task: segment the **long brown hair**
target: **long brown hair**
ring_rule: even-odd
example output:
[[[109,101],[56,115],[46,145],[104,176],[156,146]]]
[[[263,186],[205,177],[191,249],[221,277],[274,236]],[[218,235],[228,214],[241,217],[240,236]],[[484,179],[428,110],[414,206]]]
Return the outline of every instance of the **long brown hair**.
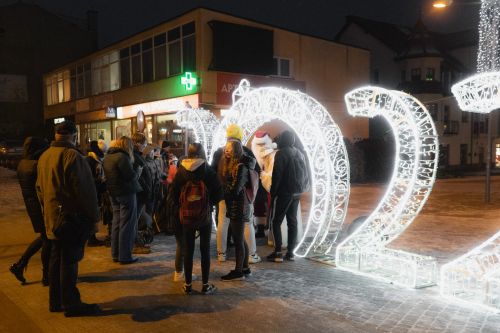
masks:
[[[229,177],[234,178],[237,170],[237,166],[243,154],[243,150],[241,142],[236,140],[232,140],[227,142],[220,162],[218,166],[218,173],[220,178],[223,183],[225,183]],[[231,154],[225,153],[229,145],[231,148]]]
[[[121,136],[115,143],[115,147],[119,148],[126,152],[129,156],[131,160],[132,163],[134,163],[133,147],[134,147],[132,139],[126,136]]]

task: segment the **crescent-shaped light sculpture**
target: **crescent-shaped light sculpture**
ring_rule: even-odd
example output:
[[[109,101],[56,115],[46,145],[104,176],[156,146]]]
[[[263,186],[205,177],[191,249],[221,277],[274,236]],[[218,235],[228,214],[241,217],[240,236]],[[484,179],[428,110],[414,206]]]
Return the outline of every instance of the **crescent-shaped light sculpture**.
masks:
[[[492,309],[496,311],[500,310],[500,231],[493,236],[475,248],[456,259],[442,266],[440,273],[440,291],[443,296]],[[452,91],[458,103],[462,110],[479,113],[489,113],[500,108],[500,72],[487,72],[474,75],[454,85]]]
[[[348,202],[350,186],[349,175],[349,165],[345,145],[340,130],[326,109],[319,103],[309,96],[300,92],[276,87],[251,88],[247,80],[242,80],[239,86],[233,93],[233,105],[221,122],[214,134],[214,142],[211,157],[217,148],[225,144],[226,129],[229,124],[236,123],[243,128],[243,144],[245,144],[264,123],[278,119],[289,125],[295,132],[303,145],[308,158],[312,184],[310,209],[304,234],[294,251],[295,255],[302,257],[312,254],[327,254],[335,244],[345,218]]]
[[[417,288],[434,285],[437,279],[437,268],[435,258],[387,248],[386,245],[401,235],[414,220],[427,200],[435,181],[438,159],[438,136],[433,122],[426,108],[416,99],[410,95],[397,91],[388,90],[377,87],[364,87],[351,91],[344,96],[349,115],[367,117],[382,116],[387,120],[395,136],[396,154],[393,175],[382,201],[361,226],[336,248],[336,265],[341,269],[388,281],[404,286]]]
[[[195,137],[195,141],[203,145],[203,146],[207,155],[212,149],[213,133],[218,126],[220,122],[212,112],[204,109],[193,109],[189,108],[187,109],[179,110],[176,114],[176,118],[177,124],[181,127],[193,130],[193,133]]]

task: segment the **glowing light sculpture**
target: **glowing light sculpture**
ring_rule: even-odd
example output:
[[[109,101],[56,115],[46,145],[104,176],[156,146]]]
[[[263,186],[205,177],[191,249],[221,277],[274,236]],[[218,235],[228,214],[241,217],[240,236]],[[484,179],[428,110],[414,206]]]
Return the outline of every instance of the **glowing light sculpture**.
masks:
[[[189,108],[187,109],[179,110],[176,114],[176,120],[179,126],[185,128],[193,130],[193,133],[195,137],[195,141],[201,143],[205,150],[206,154],[209,154],[212,149],[213,136],[214,130],[218,127],[220,122],[212,112],[204,109],[193,109]]]
[[[443,296],[496,311],[500,310],[500,231],[493,236],[469,252],[441,267],[440,276],[440,291]],[[455,84],[451,89],[461,109],[465,111],[480,113],[490,113],[500,107],[500,0],[482,0],[480,13],[478,59],[478,65],[477,69],[479,73]]]
[[[389,122],[396,139],[396,156],[394,164],[394,172],[383,199],[363,224],[350,236],[338,245],[336,252],[336,265],[341,269],[395,283],[404,286],[418,288],[436,284],[438,272],[435,258],[387,248],[386,245],[401,235],[417,216],[428,198],[435,181],[438,159],[438,136],[433,122],[426,108],[415,98],[407,94],[376,87],[363,87],[345,94],[345,101],[350,115],[367,117],[382,116]]]
[[[232,123],[238,123],[243,129],[243,143],[246,144],[256,130],[265,123],[275,119],[280,119],[289,125],[295,132],[302,143],[308,158],[312,180],[311,205],[304,234],[294,251],[295,255],[302,257],[312,254],[327,254],[333,248],[345,218],[348,202],[350,187],[349,174],[349,165],[345,145],[340,130],[327,111],[322,105],[309,96],[300,92],[275,87],[251,88],[247,80],[242,80],[239,86],[233,93],[233,105],[222,120],[220,125],[214,134],[213,150],[225,144],[226,139],[225,135],[227,126]]]

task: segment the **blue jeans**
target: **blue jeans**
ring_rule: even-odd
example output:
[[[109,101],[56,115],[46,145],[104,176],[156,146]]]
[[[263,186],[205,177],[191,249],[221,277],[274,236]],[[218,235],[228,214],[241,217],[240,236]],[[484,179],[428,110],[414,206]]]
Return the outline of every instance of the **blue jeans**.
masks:
[[[132,252],[137,232],[137,208],[136,193],[128,195],[115,197],[112,197],[113,217],[111,236],[111,243],[112,259],[120,261],[128,261],[132,260]]]

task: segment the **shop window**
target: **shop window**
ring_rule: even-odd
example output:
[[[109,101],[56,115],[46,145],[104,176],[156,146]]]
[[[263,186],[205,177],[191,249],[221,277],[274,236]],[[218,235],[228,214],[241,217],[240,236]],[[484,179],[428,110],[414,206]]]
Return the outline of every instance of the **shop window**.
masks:
[[[116,139],[123,137],[121,136],[126,136],[130,137],[132,132],[131,121],[130,119],[125,119],[121,120],[117,120],[113,121],[114,137]]]
[[[412,69],[411,70],[411,81],[420,81],[421,79],[421,69],[419,68],[414,68]]]

